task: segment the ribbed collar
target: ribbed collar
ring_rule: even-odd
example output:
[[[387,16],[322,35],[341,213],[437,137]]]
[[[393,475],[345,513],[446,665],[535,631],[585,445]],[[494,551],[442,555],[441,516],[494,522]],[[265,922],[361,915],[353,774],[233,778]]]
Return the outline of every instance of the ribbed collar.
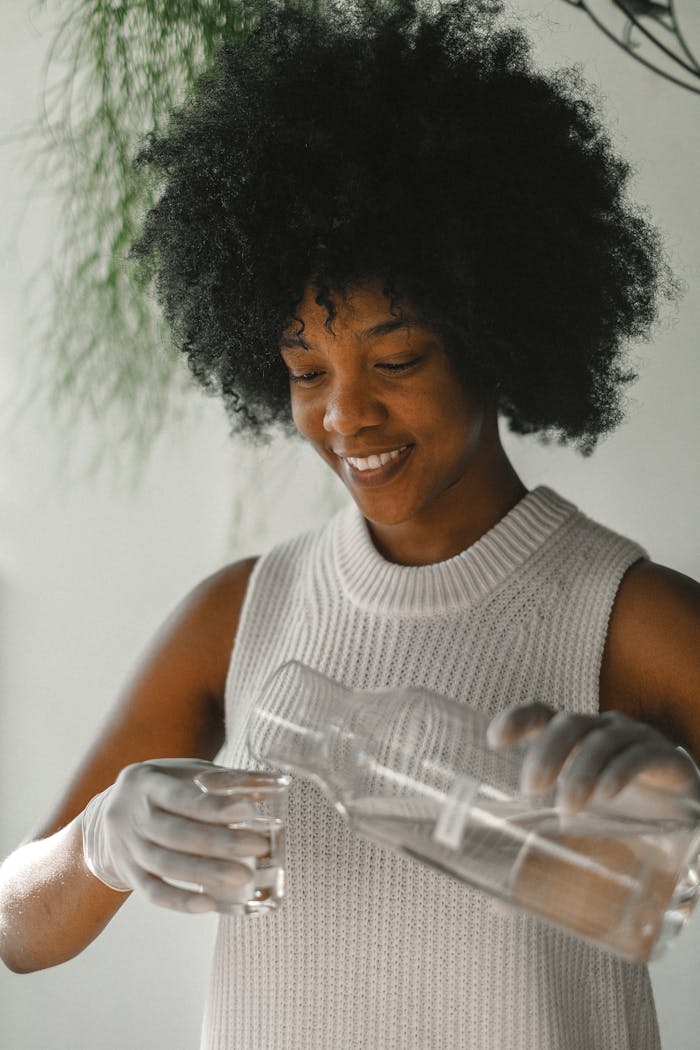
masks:
[[[344,593],[357,605],[369,611],[417,616],[438,614],[472,606],[485,598],[526,561],[571,514],[576,512],[576,507],[545,486],[539,486],[526,494],[497,524],[469,548],[448,560],[424,566],[402,566],[386,561],[374,546],[366,521],[354,503],[343,509],[333,520],[331,538],[332,554]]]

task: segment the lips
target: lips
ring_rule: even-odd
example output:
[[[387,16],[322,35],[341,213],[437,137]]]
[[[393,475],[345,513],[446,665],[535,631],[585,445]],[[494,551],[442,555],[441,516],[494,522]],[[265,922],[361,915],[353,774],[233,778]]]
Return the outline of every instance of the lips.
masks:
[[[376,487],[394,479],[411,455],[414,445],[410,444],[382,453],[373,453],[368,456],[360,457],[340,456],[353,482],[366,487]]]
[[[361,472],[364,472],[384,466],[398,457],[408,446],[404,445],[394,450],[370,455],[363,457],[355,457],[347,455],[343,457],[353,467]]]

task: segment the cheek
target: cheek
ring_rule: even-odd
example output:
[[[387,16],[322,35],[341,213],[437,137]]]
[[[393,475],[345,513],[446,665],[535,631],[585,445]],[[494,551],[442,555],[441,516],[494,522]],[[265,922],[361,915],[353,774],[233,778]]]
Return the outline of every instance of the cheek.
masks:
[[[323,411],[318,405],[314,405],[312,399],[301,396],[292,388],[290,395],[291,410],[293,423],[300,435],[312,441],[322,441],[325,432],[323,426]]]
[[[293,422],[299,433],[306,436],[308,425],[308,409],[303,403],[299,397],[295,395],[294,387],[290,385],[290,403],[292,418]]]
[[[470,460],[481,445],[484,437],[486,413],[484,406],[469,399],[469,401],[456,403],[453,399],[444,409],[443,447],[450,450],[451,458],[461,465]]]

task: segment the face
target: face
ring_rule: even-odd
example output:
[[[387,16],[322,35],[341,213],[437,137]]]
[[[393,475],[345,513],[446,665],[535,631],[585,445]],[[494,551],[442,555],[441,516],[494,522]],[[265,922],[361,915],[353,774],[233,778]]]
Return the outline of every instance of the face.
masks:
[[[457,513],[471,483],[476,483],[480,465],[488,451],[493,427],[487,425],[485,399],[460,383],[439,335],[420,322],[408,305],[392,311],[379,282],[367,282],[334,299],[337,313],[329,332],[326,308],[315,303],[315,291],[309,287],[295,313],[305,326],[297,338],[298,322],[290,323],[279,346],[290,377],[291,407],[295,426],[343,481],[366,519],[377,526],[392,527],[412,522],[448,528],[450,511]]]

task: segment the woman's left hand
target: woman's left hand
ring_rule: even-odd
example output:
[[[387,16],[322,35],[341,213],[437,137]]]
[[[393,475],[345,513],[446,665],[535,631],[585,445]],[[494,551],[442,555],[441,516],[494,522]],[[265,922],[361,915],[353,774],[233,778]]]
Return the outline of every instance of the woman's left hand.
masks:
[[[539,703],[509,708],[495,717],[488,727],[488,742],[494,748],[505,748],[522,739],[532,740],[524,762],[520,787],[523,793],[529,795],[544,794],[557,783],[557,805],[570,814],[581,811],[594,795],[600,799],[611,799],[633,780],[675,794],[700,800],[700,772],[690,756],[654,727],[613,709],[595,717],[558,711]]]

